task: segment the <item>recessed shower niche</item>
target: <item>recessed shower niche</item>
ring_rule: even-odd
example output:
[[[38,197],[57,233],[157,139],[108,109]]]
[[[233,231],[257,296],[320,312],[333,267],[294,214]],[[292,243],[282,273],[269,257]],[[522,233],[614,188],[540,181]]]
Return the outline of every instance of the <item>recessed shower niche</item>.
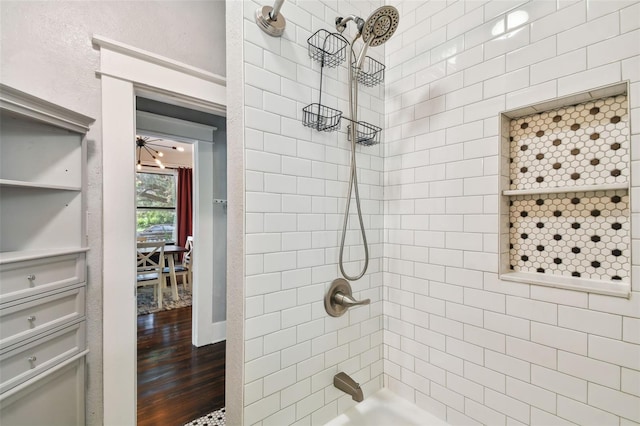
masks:
[[[516,281],[627,297],[630,290],[631,261],[629,184],[630,180],[630,138],[626,84],[622,84],[502,114],[501,142],[502,146],[501,177],[502,190],[501,221],[501,278]]]

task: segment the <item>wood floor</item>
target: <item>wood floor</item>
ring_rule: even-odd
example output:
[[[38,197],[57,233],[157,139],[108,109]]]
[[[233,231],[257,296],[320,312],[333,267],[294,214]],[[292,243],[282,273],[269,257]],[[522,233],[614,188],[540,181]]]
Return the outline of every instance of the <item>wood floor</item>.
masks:
[[[187,307],[145,315],[138,316],[137,325],[138,329],[137,394],[137,426],[179,426],[225,406],[225,341],[196,349],[191,343],[191,307]]]

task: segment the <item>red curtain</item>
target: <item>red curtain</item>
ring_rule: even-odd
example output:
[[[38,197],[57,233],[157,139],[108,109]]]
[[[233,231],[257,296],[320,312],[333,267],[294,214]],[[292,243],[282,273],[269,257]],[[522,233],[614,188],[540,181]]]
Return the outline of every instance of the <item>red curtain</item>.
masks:
[[[192,235],[192,220],[193,216],[192,197],[192,169],[188,168],[178,168],[178,175],[177,202],[177,223],[178,227],[177,231],[178,245],[185,246],[187,236]]]

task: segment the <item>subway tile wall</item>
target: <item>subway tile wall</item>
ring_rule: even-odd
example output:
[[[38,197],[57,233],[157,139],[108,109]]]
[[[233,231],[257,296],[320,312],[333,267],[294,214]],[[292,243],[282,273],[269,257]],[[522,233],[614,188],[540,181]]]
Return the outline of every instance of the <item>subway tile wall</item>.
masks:
[[[640,132],[640,1],[593,0],[559,1],[454,1],[434,0],[430,1],[390,1],[401,13],[399,30],[385,46],[387,70],[385,99],[383,296],[384,302],[384,385],[452,424],[535,424],[628,425],[640,423],[640,238],[638,177]],[[629,106],[631,171],[632,293],[629,299],[502,281],[498,277],[498,210],[499,112],[629,80]]]
[[[318,132],[302,125],[302,108],[319,100],[320,64],[309,58],[307,39],[319,29],[332,31],[336,17],[354,14],[367,17],[381,1],[331,1],[289,0],[284,3],[282,13],[288,22],[282,38],[269,37],[254,22],[256,9],[270,2],[244,1],[244,75],[246,237],[245,364],[245,403],[244,424],[251,425],[323,424],[354,404],[350,397],[333,387],[333,375],[343,370],[361,384],[366,395],[382,387],[383,355],[382,347],[383,167],[383,144],[358,148],[359,179],[363,213],[372,256],[366,277],[352,284],[357,299],[371,298],[371,305],[353,309],[340,318],[332,318],[324,311],[323,298],[331,282],[340,276],[338,265],[339,238],[348,185],[350,155],[345,122],[339,132]],[[344,116],[349,117],[347,68],[345,64],[335,68],[325,68],[322,98],[323,105],[343,111]],[[384,86],[360,89],[360,119],[381,127],[384,123]],[[349,223],[345,253],[346,269],[353,274],[361,267],[363,256],[356,218]],[[370,55],[381,62],[384,58],[383,48],[371,48]]]

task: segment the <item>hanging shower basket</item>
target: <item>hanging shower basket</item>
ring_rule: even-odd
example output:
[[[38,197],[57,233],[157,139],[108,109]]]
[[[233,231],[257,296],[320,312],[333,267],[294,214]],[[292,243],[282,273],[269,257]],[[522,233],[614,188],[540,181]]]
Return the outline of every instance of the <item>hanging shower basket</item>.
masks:
[[[366,146],[371,146],[375,145],[379,143],[379,137],[381,128],[366,122],[360,121],[356,123],[356,143]],[[355,124],[353,123],[348,126],[348,140],[351,140],[351,134],[350,127]]]
[[[303,108],[303,122],[304,126],[310,127],[320,131],[332,131],[340,129],[342,112],[338,110],[317,103],[313,103]]]
[[[384,76],[385,66],[376,60],[368,56],[365,56],[361,70],[358,71],[355,63],[352,63],[353,71],[357,73],[357,78],[360,83],[366,86],[371,87],[378,85],[384,81]]]
[[[308,38],[308,48],[309,56],[315,60],[321,63],[323,67],[335,67],[343,63],[346,58],[348,41],[341,35],[337,33],[331,33],[323,29],[321,29]]]

